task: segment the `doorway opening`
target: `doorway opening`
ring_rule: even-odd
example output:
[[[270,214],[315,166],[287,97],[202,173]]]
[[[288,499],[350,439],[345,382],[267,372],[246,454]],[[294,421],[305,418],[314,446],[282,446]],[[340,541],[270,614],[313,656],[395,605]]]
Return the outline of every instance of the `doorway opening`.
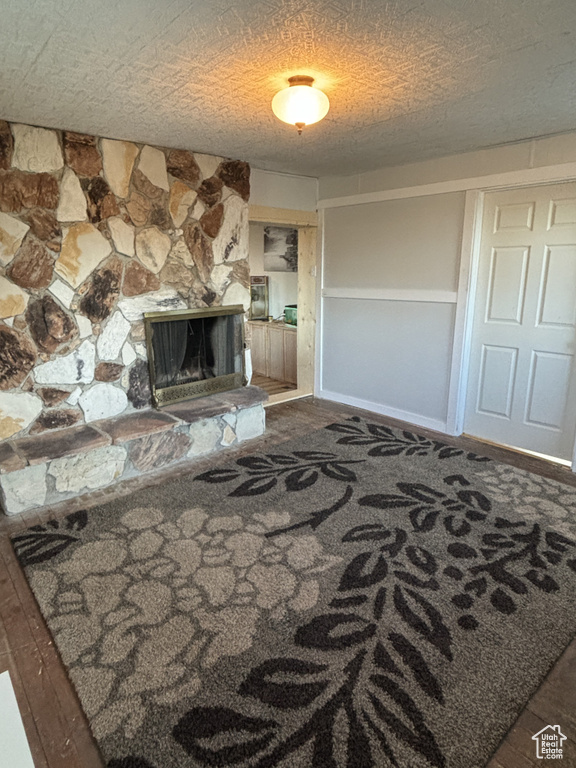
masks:
[[[252,309],[247,335],[251,353],[252,382],[269,393],[269,404],[279,403],[313,394],[316,321],[316,257],[317,213],[313,212],[277,209],[260,206],[250,206],[249,262],[251,278]]]

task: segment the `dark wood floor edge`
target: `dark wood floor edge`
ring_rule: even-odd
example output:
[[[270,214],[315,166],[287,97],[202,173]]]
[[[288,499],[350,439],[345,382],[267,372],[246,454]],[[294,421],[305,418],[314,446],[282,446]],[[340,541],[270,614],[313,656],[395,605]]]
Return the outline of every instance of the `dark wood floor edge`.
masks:
[[[56,705],[64,722],[74,722],[70,732],[70,737],[79,756],[83,753],[79,748],[80,742],[86,750],[86,731],[90,734],[91,752],[95,751],[103,766],[105,762],[97,742],[93,736],[89,721],[80,701],[76,688],[68,672],[57,644],[48,625],[29,582],[24,568],[19,559],[10,537],[5,537],[4,546],[0,546],[0,557],[12,581],[14,591],[23,606],[27,602],[34,616],[25,611],[25,617],[31,636],[34,640],[42,663],[43,674],[47,675],[56,697]],[[66,694],[74,701],[66,703],[62,697],[58,677],[62,678],[63,674],[69,687]],[[42,641],[42,635],[50,639],[48,643]],[[16,578],[15,570],[19,571],[21,579]],[[54,657],[58,663],[55,667],[52,662]]]

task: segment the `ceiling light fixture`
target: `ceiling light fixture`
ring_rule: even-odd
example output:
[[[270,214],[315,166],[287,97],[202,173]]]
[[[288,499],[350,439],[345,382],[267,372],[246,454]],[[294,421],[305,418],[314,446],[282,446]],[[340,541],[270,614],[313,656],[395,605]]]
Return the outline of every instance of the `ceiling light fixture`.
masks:
[[[288,78],[290,86],[276,93],[272,101],[272,109],[275,115],[282,121],[296,126],[300,135],[305,126],[318,122],[325,117],[329,109],[329,99],[324,92],[313,86],[314,78],[302,74]]]

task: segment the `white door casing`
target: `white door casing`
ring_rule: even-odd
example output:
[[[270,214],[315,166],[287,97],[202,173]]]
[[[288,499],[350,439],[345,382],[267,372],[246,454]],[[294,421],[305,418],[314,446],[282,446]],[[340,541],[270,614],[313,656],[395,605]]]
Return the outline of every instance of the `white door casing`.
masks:
[[[574,359],[576,339],[576,184],[570,183],[489,193],[485,197],[471,347],[464,431],[480,438],[565,459],[572,459],[576,424],[576,381]]]

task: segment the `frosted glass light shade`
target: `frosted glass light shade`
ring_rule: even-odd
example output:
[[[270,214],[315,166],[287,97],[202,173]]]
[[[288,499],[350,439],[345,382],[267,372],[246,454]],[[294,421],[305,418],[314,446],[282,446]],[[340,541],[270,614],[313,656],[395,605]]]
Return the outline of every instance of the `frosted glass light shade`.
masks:
[[[275,115],[282,121],[296,126],[301,134],[303,127],[317,122],[325,117],[329,109],[329,99],[322,91],[312,86],[313,78],[305,76],[297,76],[289,79],[290,86],[278,92],[272,100],[272,109]]]

